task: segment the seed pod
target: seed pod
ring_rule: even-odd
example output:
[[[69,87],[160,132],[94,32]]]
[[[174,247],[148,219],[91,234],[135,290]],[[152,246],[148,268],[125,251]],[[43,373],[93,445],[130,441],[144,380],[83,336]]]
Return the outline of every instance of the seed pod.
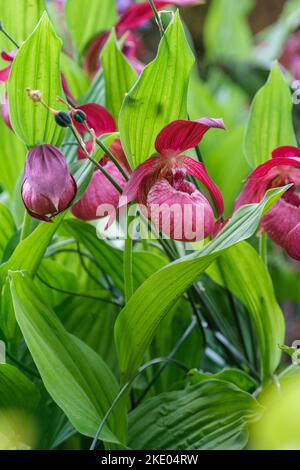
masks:
[[[69,113],[62,111],[61,111],[56,114],[55,115],[55,120],[58,125],[62,127],[68,127],[70,126],[72,122]]]
[[[79,109],[77,109],[73,114],[73,116],[74,120],[78,122],[78,123],[82,123],[86,121],[86,116],[85,112]]]

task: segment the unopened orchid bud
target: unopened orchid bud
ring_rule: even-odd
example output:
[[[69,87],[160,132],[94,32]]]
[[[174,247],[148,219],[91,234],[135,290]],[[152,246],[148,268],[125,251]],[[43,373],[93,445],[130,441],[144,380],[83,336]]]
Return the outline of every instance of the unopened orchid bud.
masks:
[[[77,190],[76,182],[70,173],[66,161],[65,157],[57,148],[52,145],[40,145],[30,150],[27,155],[23,184],[21,190],[22,199],[27,210],[31,216],[46,221],[51,221],[51,219],[62,211],[69,207],[76,194]]]

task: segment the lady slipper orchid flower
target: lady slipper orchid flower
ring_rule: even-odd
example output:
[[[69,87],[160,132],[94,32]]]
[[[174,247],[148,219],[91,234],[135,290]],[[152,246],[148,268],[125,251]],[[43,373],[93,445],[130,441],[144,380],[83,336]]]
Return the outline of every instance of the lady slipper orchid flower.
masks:
[[[65,157],[57,148],[52,145],[47,145],[43,144],[31,149],[27,155],[23,182],[21,190],[22,199],[27,210],[32,217],[49,222],[55,216],[64,210],[69,207],[75,196],[77,191],[76,183],[73,177],[69,172]]]
[[[94,130],[96,137],[98,137],[105,133],[110,133],[116,131],[116,126],[115,121],[111,114],[102,106],[95,103],[86,103],[75,108],[81,110],[86,114],[86,120],[88,127]],[[86,129],[83,123],[77,122],[74,118],[73,123],[76,128],[80,134],[86,133]]]
[[[95,169],[91,180],[86,191],[78,202],[73,206],[71,210],[74,216],[83,220],[92,220],[103,217],[106,213],[109,205],[113,210],[117,209],[119,200],[119,193],[117,190],[99,169]],[[122,189],[126,182],[125,178],[114,164],[105,155],[99,162],[103,167],[118,184]],[[110,150],[126,172],[129,174],[130,170],[120,141],[116,139],[110,147]]]
[[[172,122],[161,130],[156,139],[155,146],[158,156],[153,156],[140,165],[133,171],[121,197],[119,207],[124,206],[135,199],[142,207],[142,211],[154,222],[157,229],[171,238],[182,241],[195,241],[205,238],[214,232],[215,222],[214,213],[209,201],[192,182],[186,180],[187,175],[195,177],[206,187],[213,199],[220,217],[223,213],[224,208],[222,196],[218,188],[208,175],[203,164],[181,154],[199,143],[205,133],[211,128],[224,128],[223,120],[204,118],[195,121],[179,120]]]
[[[140,74],[144,66],[138,59],[144,48],[141,40],[134,31],[146,23],[153,15],[153,11],[148,0],[137,4],[134,0],[117,0],[117,6],[119,15],[119,19],[115,27],[117,37],[121,38],[125,33],[132,32],[126,36],[123,47],[124,54],[135,70]],[[99,56],[109,36],[109,32],[105,32],[91,41],[87,49],[84,64],[84,68],[89,75],[93,77],[100,66]],[[155,0],[154,3],[157,10],[161,10],[167,6],[173,5],[180,6],[192,6],[201,4],[204,0]]]
[[[300,260],[300,195],[297,191],[300,185],[300,170],[295,168],[300,166],[300,149],[292,146],[283,146],[274,150],[272,154],[272,159],[258,166],[250,175],[247,180],[246,184],[236,201],[234,209],[236,210],[244,204],[260,202],[268,189],[282,186],[291,183],[293,185],[280,199],[261,220],[260,226],[262,231],[267,233],[272,240],[286,250],[289,255],[296,260]]]

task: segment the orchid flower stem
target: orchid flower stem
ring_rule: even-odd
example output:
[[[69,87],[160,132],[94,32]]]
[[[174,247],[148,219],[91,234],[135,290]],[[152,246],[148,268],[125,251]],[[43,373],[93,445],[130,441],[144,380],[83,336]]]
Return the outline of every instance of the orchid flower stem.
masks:
[[[72,126],[71,129],[75,138],[77,141],[80,147],[83,151],[87,159],[88,159],[94,164],[96,168],[100,170],[104,175],[117,190],[121,195],[123,193],[122,189],[118,184],[111,176],[94,158],[90,156],[81,140],[81,138],[77,135],[77,131]]]
[[[164,29],[161,18],[156,8],[153,0],[149,0],[149,2],[151,6],[154,16],[154,17],[159,29],[161,37],[163,37],[164,33]]]
[[[2,23],[0,20],[0,31],[13,43],[15,47],[19,49],[20,46],[18,44],[9,34],[4,28]]]
[[[267,234],[264,232],[263,232],[260,237],[259,242],[259,250],[260,256],[265,265],[267,266],[268,262],[267,261]]]
[[[95,436],[91,445],[90,450],[95,450],[96,445],[99,437],[108,418],[118,402],[122,397],[130,386],[131,386],[135,379],[149,367],[151,367],[154,365],[164,363],[169,363],[174,365],[183,370],[187,373],[190,370],[184,364],[174,359],[166,357],[160,357],[152,360],[142,365],[132,377],[120,390],[117,396],[116,396],[107,412],[103,418],[98,428]]]
[[[115,157],[106,145],[98,138],[96,138],[95,141],[99,147],[103,150],[106,155],[114,164],[123,176],[124,177],[127,182],[128,180],[128,176],[126,172],[125,172],[123,168]],[[89,127],[86,122],[84,124],[87,131],[93,136],[91,129]]]
[[[23,223],[20,237],[20,241],[23,241],[30,233],[30,226],[31,218],[25,208]]]
[[[130,223],[132,219],[127,212],[126,230],[124,248],[123,268],[124,276],[124,284],[125,302],[127,303],[131,297],[133,293],[133,283],[132,260],[132,250],[133,244],[131,236],[129,229]]]

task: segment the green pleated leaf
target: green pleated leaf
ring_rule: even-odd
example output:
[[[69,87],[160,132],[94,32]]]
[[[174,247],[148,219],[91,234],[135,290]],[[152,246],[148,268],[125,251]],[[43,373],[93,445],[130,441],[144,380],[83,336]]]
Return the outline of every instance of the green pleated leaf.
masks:
[[[238,369],[230,368],[226,368],[215,374],[207,373],[200,373],[197,369],[191,370],[188,374],[188,380],[190,384],[194,384],[200,382],[208,380],[215,379],[231,383],[242,390],[249,393],[253,393],[258,387],[258,385],[255,380],[246,373]]]
[[[14,233],[16,228],[15,225],[12,214],[11,213],[7,207],[2,204],[0,204],[0,261],[1,259],[8,242]]]
[[[184,390],[163,393],[145,402],[129,414],[129,446],[134,449],[177,450],[236,450],[244,448],[248,440],[247,423],[257,419],[261,413],[261,408],[253,397],[232,384],[217,380],[209,380],[193,385]]]
[[[85,72],[81,68],[77,63],[66,54],[62,52],[61,57],[61,64],[62,72],[66,79],[68,87],[72,95],[77,99],[81,98],[88,91],[89,85],[89,79]]]
[[[1,21],[4,27],[7,31],[20,45],[32,32],[37,24],[45,8],[45,4],[44,0],[19,0],[12,5],[11,0],[0,0]],[[10,41],[5,36],[1,34],[0,41],[0,45],[1,49],[10,51],[15,48]]]
[[[227,287],[238,299],[242,301],[247,308],[252,318],[256,333],[260,352],[261,372],[263,377],[269,377],[279,364],[281,353],[277,345],[284,342],[285,327],[283,314],[276,300],[274,291],[271,279],[262,260],[258,255],[255,249],[246,243],[242,243],[233,247],[222,253],[217,262],[208,269],[208,273],[216,282]]]
[[[259,90],[254,99],[252,104],[245,136],[244,148],[246,159],[251,166],[255,167],[270,159],[272,151],[277,147],[283,145],[296,145],[296,141],[292,119],[292,96],[288,85],[280,69],[278,63],[275,63],[266,84]]]
[[[65,10],[66,20],[79,53],[81,54],[92,38],[93,39],[98,33],[109,30],[116,22],[117,20],[116,4],[115,0],[88,0],[67,0]]]
[[[11,290],[16,317],[22,333],[47,390],[54,400],[63,410],[73,425],[80,433],[90,436],[94,436],[103,417],[118,392],[118,385],[111,371],[99,355],[79,339],[67,332],[52,310],[45,305],[44,300],[28,275],[23,272],[10,271]],[[125,439],[126,419],[125,411],[122,407],[117,405],[109,418],[101,436],[106,442],[118,443]]]
[[[45,12],[38,25],[34,31],[20,48],[16,57],[13,62],[8,84],[8,92],[10,108],[10,118],[13,128],[20,139],[29,147],[44,143],[48,144],[59,145],[63,138],[63,129],[57,125],[53,117],[41,104],[32,102],[28,97],[26,91],[28,87],[35,90],[40,90],[46,103],[53,108],[58,108],[57,96],[63,96],[62,88],[60,78],[60,57],[61,41],[56,35],[49,19]]]
[[[121,110],[119,120],[119,128],[123,147],[130,165],[134,168],[151,156],[154,151],[154,145],[157,134],[167,124],[173,120],[186,118],[186,102],[189,77],[194,58],[186,39],[183,27],[178,13],[177,12],[160,43],[157,56],[150,64],[146,66],[135,85],[125,98]]]
[[[126,93],[132,88],[137,78],[137,74],[131,65],[130,65],[121,51],[114,32],[112,32],[103,49],[101,56],[101,62],[103,69],[105,83],[106,99],[106,106],[113,116],[117,119]]]
[[[145,353],[153,338],[155,333],[161,322],[178,299],[224,250],[251,236],[255,233],[260,219],[270,207],[283,193],[287,187],[269,191],[260,204],[252,204],[242,207],[234,215],[218,236],[201,250],[168,265],[152,275],[138,288],[118,317],[115,327],[115,336],[119,359],[122,380],[126,382],[135,372],[142,362]],[[272,373],[270,364],[267,372]]]
[[[0,156],[0,185],[12,196],[18,179],[24,166],[26,152],[26,148],[23,144],[5,124],[2,118],[0,121],[0,133],[1,137]]]

